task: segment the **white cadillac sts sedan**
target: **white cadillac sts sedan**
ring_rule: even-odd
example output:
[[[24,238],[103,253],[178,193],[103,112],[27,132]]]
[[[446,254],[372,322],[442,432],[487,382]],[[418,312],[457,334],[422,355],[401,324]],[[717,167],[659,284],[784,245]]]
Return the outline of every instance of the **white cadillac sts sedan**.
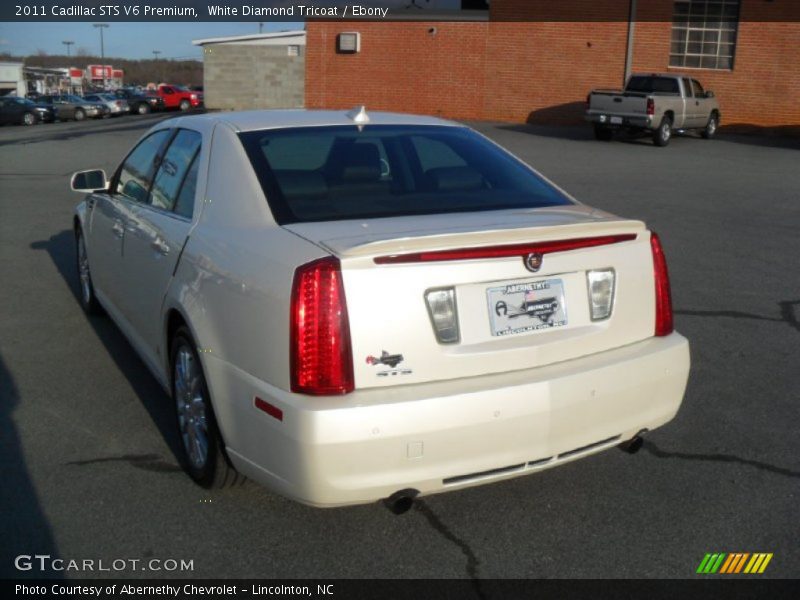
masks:
[[[202,487],[224,486],[243,474],[286,496],[317,506],[347,505],[389,498],[399,512],[415,497],[533,473],[619,445],[635,451],[643,433],[671,420],[682,402],[690,366],[688,340],[674,332],[668,272],[659,238],[641,222],[624,219],[580,204],[502,148],[461,124],[425,117],[367,112],[362,108],[351,111],[266,111],[197,115],[161,121],[135,145],[113,174],[88,170],[73,175],[71,188],[87,194],[73,216],[82,307],[90,314],[105,309],[173,399],[188,472]]]

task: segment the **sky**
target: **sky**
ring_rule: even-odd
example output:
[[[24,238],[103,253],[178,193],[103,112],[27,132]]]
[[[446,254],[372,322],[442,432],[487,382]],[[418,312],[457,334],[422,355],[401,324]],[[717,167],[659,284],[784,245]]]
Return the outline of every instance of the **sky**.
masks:
[[[133,59],[150,59],[154,57],[153,50],[160,50],[159,59],[202,59],[201,48],[192,45],[192,40],[213,37],[258,33],[258,22],[181,22],[177,23],[131,22],[113,22],[104,31],[105,56]],[[100,56],[100,33],[90,22],[31,22],[17,23],[1,22],[0,27],[0,52],[16,55],[31,55],[42,49],[49,54],[66,54],[67,47],[61,41],[75,41],[70,48],[73,57],[77,48],[83,47],[91,54]],[[280,22],[265,23],[262,31],[267,32],[303,28],[304,23]]]

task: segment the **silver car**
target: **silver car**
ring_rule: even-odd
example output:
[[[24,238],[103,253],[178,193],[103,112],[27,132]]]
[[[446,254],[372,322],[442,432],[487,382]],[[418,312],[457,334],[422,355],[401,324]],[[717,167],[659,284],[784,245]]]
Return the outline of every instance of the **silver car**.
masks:
[[[109,109],[110,116],[121,116],[127,114],[130,109],[127,100],[122,98],[117,98],[114,94],[106,93],[100,93],[96,94],[89,94],[82,96],[86,100],[92,102],[103,104]]]
[[[173,400],[187,473],[203,487],[225,486],[243,474],[285,495],[315,506],[354,504],[388,498],[397,512],[408,508],[416,494],[432,494],[538,472],[621,444],[632,452],[641,445],[640,435],[673,419],[682,401],[690,366],[688,341],[674,330],[667,267],[659,237],[639,221],[624,219],[580,204],[511,154],[462,124],[411,115],[367,112],[363,108],[350,111],[261,111],[190,116],[161,121],[140,140],[110,177],[98,170],[73,174],[72,189],[88,193],[73,214],[81,304],[89,314],[105,308]]]

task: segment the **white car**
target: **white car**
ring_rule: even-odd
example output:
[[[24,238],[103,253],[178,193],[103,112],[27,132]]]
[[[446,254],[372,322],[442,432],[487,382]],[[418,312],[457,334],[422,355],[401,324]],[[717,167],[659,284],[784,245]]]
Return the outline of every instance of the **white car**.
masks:
[[[110,112],[110,116],[121,116],[127,114],[130,110],[127,100],[123,98],[117,98],[113,93],[96,93],[83,96],[84,100],[106,105]]]
[[[286,496],[317,506],[347,505],[389,498],[397,511],[409,508],[413,497],[529,474],[620,445],[636,450],[642,433],[672,420],[682,402],[690,366],[688,341],[674,331],[667,267],[658,237],[642,224],[582,205],[487,138],[460,124],[427,117],[367,112],[362,108],[347,112],[294,110],[207,114],[161,121],[140,140],[109,179],[101,170],[73,174],[72,189],[88,193],[74,214],[82,306],[91,314],[104,307],[174,400],[188,474],[204,487],[223,486],[243,474]]]

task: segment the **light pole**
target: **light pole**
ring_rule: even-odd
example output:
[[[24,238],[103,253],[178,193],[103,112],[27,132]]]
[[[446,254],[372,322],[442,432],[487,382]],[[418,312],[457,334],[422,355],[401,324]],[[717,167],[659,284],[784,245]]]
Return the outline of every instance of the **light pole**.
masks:
[[[154,56],[154,62],[158,60],[158,55],[162,53],[160,50],[153,50],[152,52]],[[162,78],[162,74],[157,72],[156,75],[157,75],[159,82]],[[157,64],[156,67],[158,66]]]
[[[258,23],[259,27],[259,34],[261,34],[263,29],[263,22],[260,22]]]
[[[72,41],[61,41],[63,42],[61,43],[65,45],[67,49],[67,54],[69,60],[70,57],[70,46],[74,44],[76,42]]]
[[[96,23],[92,25],[100,30],[101,52],[101,67],[103,75],[103,88],[105,91],[106,85],[106,73],[104,61],[104,46],[103,29],[109,27],[109,24],[105,23]]]

